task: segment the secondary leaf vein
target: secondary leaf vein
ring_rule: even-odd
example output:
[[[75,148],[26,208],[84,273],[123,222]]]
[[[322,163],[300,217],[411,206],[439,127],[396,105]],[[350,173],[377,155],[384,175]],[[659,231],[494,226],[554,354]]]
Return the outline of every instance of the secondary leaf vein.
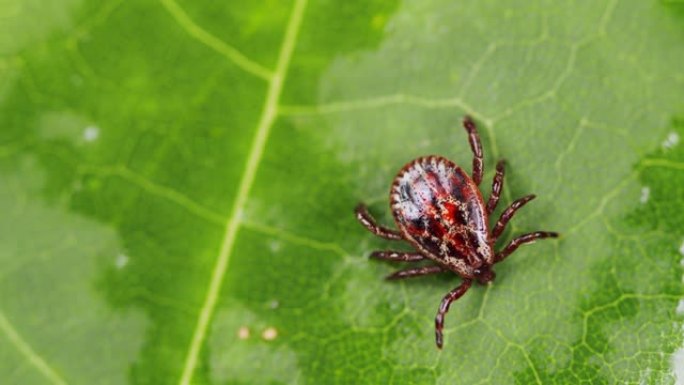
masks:
[[[39,356],[14,328],[5,316],[3,312],[0,312],[0,330],[7,336],[9,340],[26,359],[42,374],[54,384],[61,385],[67,385],[67,383],[43,358]]]
[[[188,33],[192,37],[226,57],[233,62],[239,67],[249,73],[266,80],[271,80],[273,75],[271,71],[254,61],[250,59],[235,48],[229,45],[196,24],[178,4],[173,0],[160,0],[163,6]]]
[[[342,248],[339,244],[330,242],[325,242],[288,232],[282,229],[265,225],[252,222],[243,222],[242,226],[247,229],[263,234],[275,237],[287,242],[293,244],[310,248],[314,250],[332,252],[343,257],[351,254]]]
[[[329,114],[368,109],[378,108],[395,105],[413,105],[421,107],[434,109],[439,108],[451,108],[455,107],[459,108],[478,119],[485,119],[462,99],[458,97],[451,98],[437,99],[427,98],[422,96],[399,93],[384,95],[372,98],[331,102],[325,104],[297,106],[298,105],[281,105],[279,109],[279,114],[285,116],[297,116],[308,115]]]
[[[100,168],[92,167],[84,168],[84,171],[91,171],[104,176],[114,176],[122,179],[139,187],[146,192],[154,196],[160,197],[172,202],[180,206],[199,217],[213,224],[218,224],[223,225],[225,221],[224,217],[218,214],[196,202],[179,192],[166,186],[153,182],[144,176],[137,173],[123,165],[119,165],[112,167],[106,167]]]

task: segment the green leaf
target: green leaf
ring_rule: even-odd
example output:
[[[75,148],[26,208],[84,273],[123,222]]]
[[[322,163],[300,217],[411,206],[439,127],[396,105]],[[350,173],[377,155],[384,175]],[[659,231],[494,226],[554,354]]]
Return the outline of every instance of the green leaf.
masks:
[[[328,1],[196,2],[184,0],[136,1],[64,1],[53,7],[34,0],[0,2],[0,367],[2,384],[538,384],[671,384],[684,382],[683,312],[684,169],[684,9],[679,1],[507,2],[481,1]],[[389,283],[381,278],[400,267],[366,260],[371,250],[408,247],[377,239],[354,221],[353,206],[364,200],[383,223],[392,223],[386,195],[394,175],[408,161],[420,155],[441,154],[470,169],[471,153],[459,119],[469,113],[478,121],[485,151],[485,197],[497,158],[507,158],[507,172],[501,208],[529,192],[539,197],[515,217],[503,240],[533,230],[559,230],[562,238],[526,245],[496,268],[497,280],[490,286],[475,285],[447,314],[444,350],[435,349],[433,319],[441,298],[461,281],[453,274]]]

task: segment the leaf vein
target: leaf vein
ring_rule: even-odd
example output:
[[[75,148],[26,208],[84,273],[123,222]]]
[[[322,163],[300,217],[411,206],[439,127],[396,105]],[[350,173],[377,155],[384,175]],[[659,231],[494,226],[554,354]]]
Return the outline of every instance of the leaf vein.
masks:
[[[580,137],[582,136],[587,125],[585,119],[581,119],[578,126],[574,131],[572,136],[570,140],[563,150],[558,156],[554,165],[556,173],[556,182],[554,188],[550,191],[554,192],[550,196],[557,196],[558,191],[561,186],[563,181],[562,174],[562,168],[566,157],[574,151]]]
[[[166,186],[158,184],[122,165],[113,167],[101,168],[86,168],[87,171],[92,171],[104,176],[116,176],[139,187],[144,191],[154,196],[161,197],[178,205],[201,218],[206,220],[211,223],[221,225],[225,225],[225,217],[216,213],[196,202],[179,192]]]
[[[251,188],[253,184],[258,166],[261,160],[269,132],[277,116],[278,104],[282,89],[296,41],[305,9],[307,0],[297,0],[293,8],[279,53],[276,71],[270,79],[267,95],[248,157],[243,175],[239,184],[238,191],[231,214],[225,225],[225,232],[218,257],[212,272],[208,290],[204,303],[199,314],[197,323],[186,358],[179,383],[181,385],[190,385],[202,345],[217,303],[219,294],[229,263],[238,230],[241,224],[242,214]]]
[[[332,252],[344,257],[345,257],[351,254],[342,248],[339,244],[331,242],[325,242],[318,240],[291,233],[282,229],[261,224],[246,221],[241,223],[244,228],[266,235],[272,236],[293,244],[310,248],[314,250]]]
[[[330,114],[385,107],[395,105],[412,105],[431,109],[448,108],[457,107],[476,118],[482,120],[487,119],[476,111],[462,99],[458,97],[439,99],[432,99],[417,95],[413,95],[402,93],[396,93],[372,98],[331,102],[323,104],[313,105],[281,105],[278,113],[282,116],[302,116],[311,115]]]
[[[21,336],[5,316],[3,312],[0,311],[0,330],[6,335],[9,340],[16,348],[37,370],[54,384],[61,385],[67,385],[67,383],[44,359],[35,352],[32,348]]]
[[[517,348],[523,355],[535,378],[535,382],[540,385],[543,385],[537,369],[531,359],[527,350],[524,345],[514,341],[505,336],[500,330],[494,327],[488,323],[483,321],[484,324],[488,327],[503,341],[509,346]]]
[[[192,37],[221,54],[245,71],[260,78],[270,81],[273,75],[269,69],[252,60],[236,49],[210,33],[196,24],[180,6],[173,0],[160,0],[165,9],[170,13],[181,27]]]
[[[651,159],[646,159],[641,162],[640,165],[645,168],[652,167],[659,167],[672,169],[676,170],[680,170],[684,171],[684,163],[665,159],[649,158]]]
[[[561,234],[561,238],[564,238],[585,227],[586,224],[598,216],[602,214],[607,204],[619,193],[627,186],[629,182],[633,181],[637,176],[637,172],[632,172],[616,184],[616,186],[605,194],[594,211],[589,214],[581,221],[574,226],[570,228],[563,234]]]

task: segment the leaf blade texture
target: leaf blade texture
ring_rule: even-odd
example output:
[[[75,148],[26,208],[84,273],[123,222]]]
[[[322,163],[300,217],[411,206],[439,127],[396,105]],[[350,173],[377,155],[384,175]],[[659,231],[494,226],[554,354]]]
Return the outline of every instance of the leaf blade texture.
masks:
[[[8,384],[404,384],[415,383],[472,384],[681,383],[684,379],[682,318],[684,238],[684,104],[684,9],[679,2],[602,1],[583,3],[440,1],[263,2],[109,1],[104,3],[70,0],[46,7],[26,0],[0,5],[0,303],[0,378]],[[440,298],[461,281],[452,274],[403,282],[381,280],[398,267],[366,259],[371,250],[407,247],[376,239],[355,222],[352,209],[364,200],[383,223],[392,224],[387,198],[392,177],[411,158],[440,154],[470,170],[470,150],[459,120],[467,113],[477,119],[484,144],[486,197],[497,159],[508,160],[502,207],[528,192],[539,196],[517,215],[502,238],[537,229],[560,231],[561,239],[525,246],[496,268],[497,279],[490,287],[476,286],[453,306],[446,320],[445,350],[434,348],[433,320]]]

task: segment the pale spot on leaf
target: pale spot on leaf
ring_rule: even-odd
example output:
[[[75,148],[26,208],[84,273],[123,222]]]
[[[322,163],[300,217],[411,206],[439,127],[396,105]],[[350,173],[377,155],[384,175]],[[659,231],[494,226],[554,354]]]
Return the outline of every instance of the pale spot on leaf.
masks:
[[[277,252],[281,249],[282,245],[279,241],[271,241],[269,244],[269,248],[273,253]]]
[[[678,134],[675,132],[671,132],[663,142],[662,147],[666,149],[670,149],[678,144],[680,139]]]
[[[672,369],[675,379],[675,385],[684,385],[684,347],[672,354],[671,361],[671,365]]]
[[[90,142],[94,141],[98,139],[100,133],[100,129],[98,127],[94,126],[90,126],[86,127],[83,132],[83,138],[86,142]]]
[[[267,327],[262,333],[262,338],[267,341],[271,341],[275,339],[275,337],[276,339],[278,334],[276,329],[272,327]]]
[[[129,262],[129,257],[125,254],[121,253],[116,256],[115,262],[115,266],[119,269],[121,269],[125,267]]]
[[[680,315],[684,315],[684,299],[682,300],[680,300],[676,309],[676,314]]]
[[[243,326],[239,328],[238,333],[238,338],[242,340],[248,339],[250,335],[250,331],[248,327],[244,326]]]
[[[643,187],[641,190],[640,202],[642,203],[642,204],[647,202],[650,196],[650,188],[648,187]]]

